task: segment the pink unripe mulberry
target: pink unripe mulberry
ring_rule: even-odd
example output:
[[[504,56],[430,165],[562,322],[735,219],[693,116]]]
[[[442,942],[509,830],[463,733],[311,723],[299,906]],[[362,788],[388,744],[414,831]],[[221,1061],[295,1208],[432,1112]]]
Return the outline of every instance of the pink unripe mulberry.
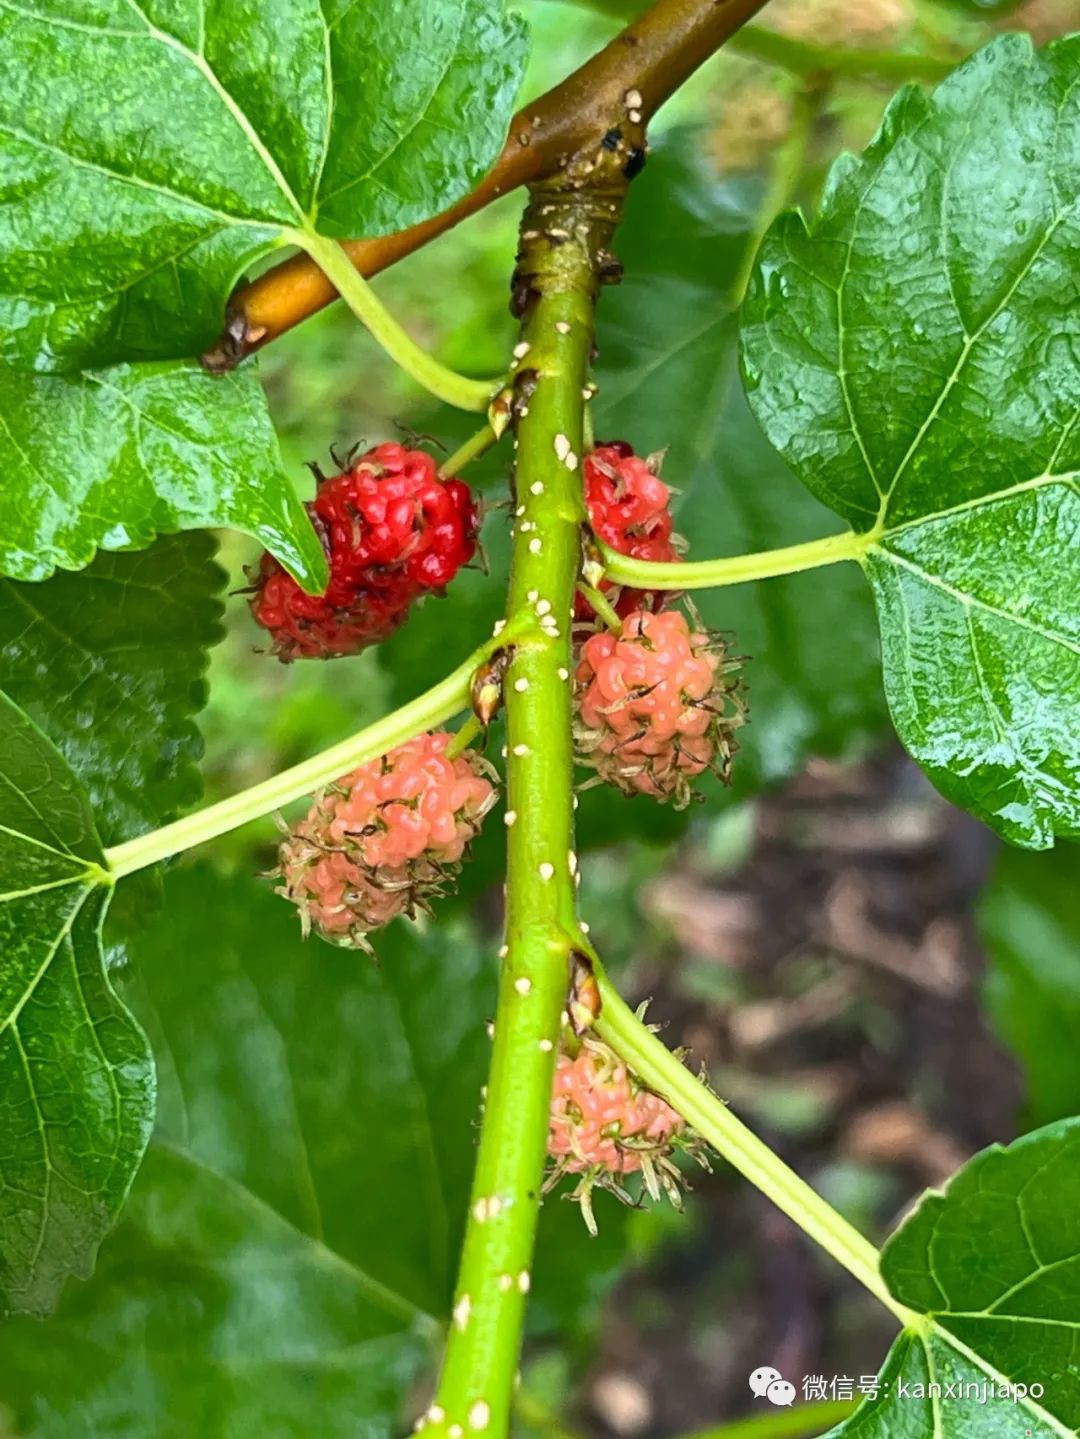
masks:
[[[733,672],[737,667],[718,638],[691,626],[677,609],[653,613],[642,608],[624,619],[619,634],[606,629],[590,636],[582,645],[575,677],[578,718],[576,733],[579,760],[629,795],[642,793],[684,808],[692,795],[691,781],[710,768],[726,781],[735,747],[733,731],[745,721],[745,710]]]
[[[583,1173],[597,1166],[617,1176],[640,1171],[648,1151],[663,1151],[684,1125],[682,1118],[662,1098],[633,1081],[625,1064],[612,1052],[590,1040],[574,1058],[564,1052],[559,1054],[554,1081],[548,1147],[550,1156],[562,1160],[564,1172]]]
[[[447,878],[455,874],[468,846],[497,797],[491,766],[471,749],[452,757],[446,751],[454,737],[449,731],[422,734],[379,758],[365,763],[323,791],[281,845],[279,855],[280,892],[298,905],[305,934],[313,929],[332,943],[367,948],[365,936],[401,914],[411,915],[444,889]]]
[[[678,1208],[680,1176],[672,1158],[676,1146],[694,1152],[701,1147],[686,1136],[685,1120],[661,1097],[646,1087],[607,1044],[590,1034],[581,1039],[575,1053],[561,1052],[557,1059],[549,1121],[548,1154],[555,1163],[546,1184],[549,1189],[565,1174],[579,1176],[572,1197],[580,1203],[590,1232],[597,1233],[590,1197],[595,1186],[606,1188],[628,1203],[634,1201],[623,1185],[627,1176],[640,1173],[648,1194],[657,1199],[663,1189]]]

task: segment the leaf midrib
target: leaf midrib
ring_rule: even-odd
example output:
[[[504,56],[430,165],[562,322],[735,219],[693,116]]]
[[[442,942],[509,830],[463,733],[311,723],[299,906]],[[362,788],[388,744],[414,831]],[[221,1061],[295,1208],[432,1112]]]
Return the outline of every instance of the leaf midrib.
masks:
[[[1026,480],[958,502],[954,505],[908,519],[896,524],[867,532],[873,543],[878,543],[892,537],[954,515],[976,510],[1022,494],[1032,492],[1054,484],[1075,485],[1078,478],[1077,472],[1071,470],[1058,473],[1045,472]]]
[[[942,264],[964,341],[952,369],[926,414],[887,486],[883,490],[862,438],[861,428],[850,399],[846,381],[847,371],[843,350],[845,329],[843,308],[844,292],[858,235],[858,223],[863,208],[881,173],[881,166],[876,166],[870,172],[857,204],[849,231],[843,271],[840,279],[833,288],[837,298],[837,373],[853,435],[859,448],[867,475],[880,500],[879,524],[884,524],[890,502],[905,471],[936,421],[971,355],[988,329],[1002,312],[1028,276],[1066,216],[1077,208],[1075,200],[1057,209],[1029,254],[1025,258],[1012,281],[987,314],[974,329],[970,329],[958,305],[947,260]],[[929,111],[906,139],[913,143],[919,134],[934,118],[934,111]],[[943,190],[947,185],[959,148],[955,147],[942,173]],[[940,222],[944,227],[944,203]]]
[[[1065,636],[1035,623],[1028,618],[1003,609],[955,587],[911,561],[890,551],[878,550],[892,564],[914,574],[933,588],[947,595],[966,608],[974,607],[1035,634],[1051,643],[1056,643],[1080,656],[1080,642],[1073,642]]]
[[[981,1320],[1008,1324],[1015,1323],[1056,1328],[1080,1330],[1080,1320],[1071,1320],[1039,1316],[1007,1313],[996,1313],[986,1310],[981,1311],[949,1311],[948,1317]]]
[[[152,1142],[152,1146],[227,1188],[245,1203],[291,1231],[327,1265],[344,1273],[391,1316],[411,1322],[420,1322],[440,1330],[443,1320],[383,1283],[330,1247],[321,1239],[304,1231],[238,1179],[222,1172],[206,1162],[183,1145],[156,1135]]]
[[[969,333],[958,308],[957,315],[965,337],[960,352],[946,381],[911,442],[881,499],[883,518],[887,513],[889,504],[906,470],[941,413],[947,400],[956,386],[969,358],[990,326],[1003,311],[1031,270],[1064,219],[1066,209],[1057,212],[1037,244],[1021,266],[1013,282],[976,330]]]
[[[928,1372],[934,1376],[936,1372],[928,1341],[931,1330],[942,1343],[952,1348],[995,1383],[1013,1386],[1015,1382],[950,1332],[937,1317],[930,1315],[926,1327],[917,1334],[927,1362]],[[1025,1408],[1037,1419],[1048,1426],[1063,1439],[1076,1439],[1075,1431],[1067,1427],[1056,1417],[1029,1395],[1022,1395],[1015,1400],[1018,1406]],[[940,1424],[939,1416],[935,1414],[935,1434],[944,1436]]]
[[[148,36],[188,61],[217,95],[302,225],[308,221],[307,212],[296,197],[273,155],[253,124],[238,103],[218,77],[203,55],[194,51],[173,36],[155,26],[135,0],[126,0],[129,8],[143,20],[147,27]]]
[[[86,884],[83,893],[48,948],[43,960],[34,974],[25,986],[19,999],[4,1019],[0,1020],[0,1035],[9,1028],[14,1032],[17,1028],[19,1018],[46,973],[55,959],[60,947],[71,934],[75,923],[88,897],[94,888],[93,884]]]

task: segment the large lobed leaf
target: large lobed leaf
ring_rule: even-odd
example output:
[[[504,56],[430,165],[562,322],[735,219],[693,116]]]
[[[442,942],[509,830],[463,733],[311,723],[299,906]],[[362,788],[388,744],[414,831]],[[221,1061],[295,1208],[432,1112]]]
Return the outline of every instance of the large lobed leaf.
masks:
[[[18,4],[0,4],[0,145],[6,200],[0,225],[0,320],[4,360],[38,369],[77,369],[135,359],[185,356],[206,347],[220,326],[223,301],[243,266],[291,231],[315,226],[327,236],[372,235],[400,229],[447,206],[479,177],[503,138],[526,53],[523,24],[496,0],[427,0],[402,6],[391,0],[223,0],[81,0],[63,7],[41,0]]]
[[[114,993],[103,962],[99,932],[109,893],[103,855],[84,794],[60,754],[10,700],[0,694],[0,1195],[0,1312],[47,1313],[69,1274],[88,1275],[98,1244],[123,1203],[150,1131],[154,1094],[153,1068],[144,1034]]]
[[[127,1207],[88,1285],[69,1288],[48,1327],[16,1322],[0,1331],[0,1402],[22,1439],[74,1439],[115,1432],[187,1439],[189,1435],[306,1434],[317,1411],[319,1433],[330,1439],[391,1435],[414,1376],[434,1360],[442,1325],[447,1322],[474,1155],[474,1129],[489,1046],[483,1025],[494,1004],[495,962],[465,920],[450,920],[429,931],[398,923],[379,938],[380,966],[360,955],[301,938],[294,912],[262,883],[200,867],[168,876],[164,911],[131,946],[134,969],[128,993],[151,1038],[160,1074],[159,1126]],[[622,1240],[621,1215],[613,1201],[600,1263],[572,1205],[554,1205],[548,1243],[557,1245],[559,1292],[545,1294],[543,1257],[536,1274],[542,1309],[568,1323],[615,1262]]]
[[[58,569],[79,569],[99,550],[124,550],[148,546],[158,534],[216,526],[246,531],[268,546],[294,574],[316,586],[325,582],[327,561],[290,479],[285,475],[261,388],[253,368],[215,378],[193,363],[155,363],[66,375],[35,375],[0,366],[0,459],[6,482],[0,494],[0,572],[22,580],[41,580]]]
[[[209,6],[204,0],[79,0],[73,5],[1,2],[0,25],[0,461],[7,478],[0,507],[0,571],[25,579],[85,565],[96,550],[143,546],[159,532],[224,525],[254,534],[313,592],[327,582],[323,552],[281,467],[261,392],[252,374],[222,383],[187,365],[131,364],[196,355],[220,331],[227,295],[246,263],[315,230],[334,237],[394,231],[437,212],[467,190],[491,160],[505,131],[525,57],[524,25],[497,0],[428,0],[402,7],[391,0],[229,0]]]
[[[1005,1147],[994,1146],[975,1156],[941,1193],[929,1193],[883,1250],[882,1272],[894,1297],[926,1317],[898,1340],[881,1371],[881,1394],[829,1434],[835,1439],[1048,1439],[1077,1434],[1080,1423],[1080,1119],[1053,1124]]]
[[[865,156],[837,162],[812,229],[793,213],[779,220],[763,246],[743,323],[743,357],[750,402],[767,433],[807,486],[870,541],[864,562],[879,607],[887,697],[900,737],[945,794],[1018,843],[1039,849],[1080,830],[1080,726],[1075,698],[1080,682],[1080,567],[1075,560],[1080,508],[1080,309],[1076,279],[1080,242],[1080,37],[1061,41],[1036,54],[1026,37],[1006,36],[987,46],[928,97],[913,88],[899,93]]]

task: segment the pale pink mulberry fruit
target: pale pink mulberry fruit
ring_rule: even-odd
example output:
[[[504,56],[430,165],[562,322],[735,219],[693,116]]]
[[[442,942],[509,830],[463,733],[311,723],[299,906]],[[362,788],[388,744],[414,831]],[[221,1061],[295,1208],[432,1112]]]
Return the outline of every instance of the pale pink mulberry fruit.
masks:
[[[635,1202],[624,1186],[625,1177],[640,1172],[646,1191],[655,1199],[664,1190],[676,1207],[680,1207],[680,1173],[671,1156],[677,1147],[694,1152],[697,1143],[687,1137],[685,1121],[665,1100],[647,1088],[608,1045],[590,1033],[581,1039],[575,1055],[563,1050],[557,1058],[549,1125],[548,1152],[554,1164],[545,1185],[549,1190],[567,1173],[580,1177],[571,1197],[580,1202],[587,1227],[595,1235],[597,1231],[591,1200],[592,1190],[600,1185],[630,1204]]]
[[[581,647],[576,673],[577,722],[576,735],[578,759],[627,794],[646,794],[682,809],[692,797],[692,781],[710,768],[727,782],[735,746],[733,732],[747,718],[736,671],[740,662],[729,657],[720,638],[692,626],[678,609],[653,613],[642,608],[624,619],[619,634],[605,629],[588,637]]]
[[[334,944],[367,948],[366,935],[401,914],[411,916],[444,890],[497,796],[494,769],[472,749],[452,757],[446,752],[454,737],[450,732],[425,733],[354,770],[317,796],[308,815],[291,830],[279,850],[280,892],[298,906],[305,935],[312,929]]]

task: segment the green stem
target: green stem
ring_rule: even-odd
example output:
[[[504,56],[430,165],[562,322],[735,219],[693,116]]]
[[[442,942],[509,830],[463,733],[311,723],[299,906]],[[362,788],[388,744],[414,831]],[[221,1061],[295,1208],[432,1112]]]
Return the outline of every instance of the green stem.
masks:
[[[621,633],[623,622],[617,612],[600,590],[580,581],[578,585],[578,591],[605,625],[616,633]]]
[[[490,639],[442,681],[412,701],[345,740],[259,784],[161,828],[105,851],[111,874],[117,879],[208,841],[285,806],[424,731],[444,723],[469,705],[471,679],[476,668],[496,647],[507,642],[506,631],[498,640]]]
[[[761,205],[753,232],[749,238],[731,289],[732,303],[736,309],[741,304],[750,281],[760,246],[774,220],[794,199],[803,174],[810,141],[824,103],[827,87],[820,80],[808,79],[794,94],[791,121],[788,132],[776,153],[768,186]]]
[[[942,79],[953,70],[963,57],[950,58],[921,54],[824,46],[793,38],[760,26],[743,26],[728,42],[727,47],[731,52],[778,67],[803,77],[822,75],[860,76],[898,83],[908,80],[933,81]]]
[[[472,380],[445,367],[417,345],[386,309],[337,242],[310,231],[295,231],[285,237],[300,247],[317,263],[356,316],[395,363],[437,398],[463,410],[484,411],[503,381],[502,377],[486,380]]]
[[[860,560],[878,537],[876,531],[861,534],[850,531],[844,533],[777,549],[713,560],[682,563],[656,563],[622,556],[601,543],[600,548],[604,563],[604,577],[612,581],[647,590],[691,590],[726,586],[818,568],[845,560]]]
[[[713,1148],[846,1269],[907,1327],[923,1329],[926,1321],[896,1301],[889,1292],[880,1274],[877,1250],[730,1111],[728,1107],[684,1066],[627,1006],[599,967],[597,973],[602,1003],[597,1031],[650,1087],[663,1096]]]
[[[499,438],[489,423],[468,439],[439,466],[439,474],[444,478],[450,478],[456,475],[470,463],[496,444]]]
[[[482,1430],[498,1439],[508,1432],[545,1163],[550,1095],[576,922],[573,841],[571,698],[571,625],[584,510],[581,488],[583,393],[592,341],[597,255],[609,241],[621,200],[621,187],[595,195],[538,186],[523,219],[519,266],[529,275],[530,303],[522,324],[517,414],[516,517],[507,614],[526,628],[516,641],[504,688],[507,727],[508,837],[506,937],[483,1124],[461,1264],[443,1370],[426,1432],[457,1436]]]

